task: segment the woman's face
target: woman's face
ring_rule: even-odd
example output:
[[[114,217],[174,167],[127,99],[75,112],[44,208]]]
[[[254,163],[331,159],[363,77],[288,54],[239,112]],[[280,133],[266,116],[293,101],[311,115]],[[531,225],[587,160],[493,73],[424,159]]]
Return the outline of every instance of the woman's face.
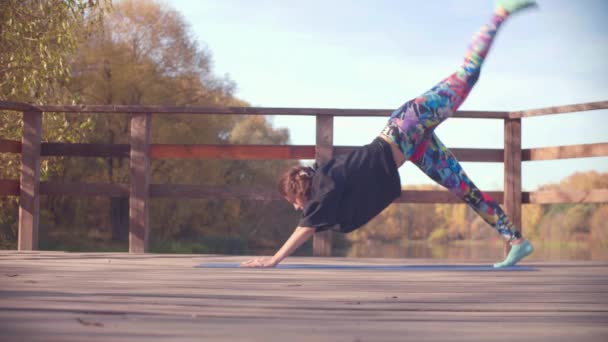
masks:
[[[295,210],[303,210],[306,204],[306,201],[305,201],[299,197],[293,196],[288,196],[290,197],[286,198],[287,201],[292,204]]]

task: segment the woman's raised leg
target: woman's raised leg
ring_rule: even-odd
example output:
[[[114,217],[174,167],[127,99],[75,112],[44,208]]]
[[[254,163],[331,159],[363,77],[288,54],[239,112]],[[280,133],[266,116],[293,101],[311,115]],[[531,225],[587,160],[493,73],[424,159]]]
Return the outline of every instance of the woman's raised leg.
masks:
[[[534,1],[519,0],[499,1],[496,10],[488,23],[482,27],[474,36],[465,56],[463,64],[454,73],[420,96],[407,102],[393,112],[388,124],[382,132],[398,145],[407,160],[414,155],[419,154],[425,149],[424,142],[428,140],[435,127],[453,114],[464,101],[479,78],[482,65],[490,49],[499,28],[509,15],[520,10],[534,5]]]
[[[451,151],[433,133],[429,139],[424,153],[415,156],[410,160],[432,179],[449,190],[464,201],[501,235],[512,244],[511,250],[504,261],[494,264],[495,268],[500,268],[514,265],[522,259],[533,252],[534,248],[530,242],[523,239],[518,229],[513,225],[497,202],[488,195],[477,188],[467,175]]]
[[[521,234],[513,225],[497,202],[491,197],[477,188],[475,184],[471,181],[451,151],[439,140],[437,136],[433,133],[429,140],[427,147],[424,153],[416,158],[412,158],[411,161],[428,176],[436,182],[449,190],[466,203],[486,221],[490,225],[495,228],[502,237],[509,241],[521,238]]]

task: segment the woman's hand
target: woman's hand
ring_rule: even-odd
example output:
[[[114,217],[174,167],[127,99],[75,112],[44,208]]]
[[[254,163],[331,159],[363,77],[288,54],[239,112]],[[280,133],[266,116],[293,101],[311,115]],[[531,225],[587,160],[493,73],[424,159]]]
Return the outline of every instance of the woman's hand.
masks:
[[[272,268],[274,267],[279,263],[275,261],[273,257],[260,257],[262,258],[257,258],[246,261],[240,264],[240,267],[245,268]]]
[[[297,227],[285,243],[273,257],[264,257],[252,259],[244,262],[240,264],[240,267],[257,268],[271,268],[276,266],[315,233],[315,228]]]

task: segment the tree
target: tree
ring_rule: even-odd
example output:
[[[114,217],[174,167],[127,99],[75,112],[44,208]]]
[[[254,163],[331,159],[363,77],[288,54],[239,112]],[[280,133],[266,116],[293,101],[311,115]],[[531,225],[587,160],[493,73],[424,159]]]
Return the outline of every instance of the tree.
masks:
[[[154,1],[126,0],[115,4],[113,11],[104,18],[104,29],[92,34],[85,44],[81,45],[74,61],[70,90],[80,95],[80,102],[92,104],[240,106],[248,105],[232,96],[236,85],[226,77],[217,77],[212,72],[211,53],[194,40],[182,16],[170,7]],[[285,236],[270,227],[286,225],[276,222],[290,217],[290,227],[294,214],[270,214],[279,203],[246,203],[242,201],[186,200],[155,199],[152,203],[151,217],[153,245],[162,245],[171,241],[195,241],[201,237],[234,236],[234,240],[244,241],[253,236],[268,245]],[[153,115],[152,143],[204,144],[250,143],[261,144],[282,144],[288,141],[287,130],[275,130],[263,116],[165,115]],[[285,166],[294,162],[262,161],[257,162],[205,160],[153,160],[151,164],[151,183],[214,185],[263,185],[275,188],[276,174]],[[107,158],[103,160],[68,160],[56,178],[62,180],[128,183],[128,164],[119,158]],[[128,115],[102,115],[91,117],[91,131],[87,138],[87,142],[114,143],[128,143]],[[114,198],[108,203],[103,199],[89,200],[97,208],[106,208],[111,214],[105,217],[95,216],[80,227],[113,225],[112,234],[118,240],[125,235],[127,224],[125,216],[127,203],[126,199]],[[53,212],[61,213],[68,209],[68,202],[58,203]],[[55,215],[55,225],[60,225],[67,215]],[[265,219],[260,218],[261,211],[269,212]],[[77,218],[67,216],[73,222]],[[63,225],[74,225],[64,221]]]
[[[56,99],[62,97],[65,84],[69,79],[69,60],[83,34],[87,34],[97,24],[107,7],[107,3],[97,0],[5,0],[0,3],[0,21],[2,25],[0,32],[0,99],[33,103],[47,102],[49,98]]]
[[[75,99],[66,87],[70,72],[70,59],[80,41],[89,33],[98,27],[100,18],[109,7],[109,2],[102,0],[5,0],[0,2],[0,100],[37,104],[58,102],[69,103]],[[3,197],[0,201],[0,242],[4,247],[15,248],[17,235],[17,198]],[[59,139],[74,140],[78,139],[78,133],[73,133],[71,127],[74,122],[64,115],[58,114],[43,119],[43,131],[47,140]],[[19,113],[0,111],[0,137],[4,139],[21,140],[22,117]],[[19,155],[0,154],[0,179],[18,179]],[[51,170],[48,161],[44,159],[40,176],[45,179]],[[87,124],[78,123],[84,130]]]
[[[107,14],[103,22],[103,29],[93,33],[86,43],[80,46],[73,65],[74,72],[69,88],[79,95],[82,103],[106,104],[153,105],[226,105],[245,104],[231,97],[235,84],[227,78],[220,79],[211,74],[211,53],[199,46],[190,33],[188,25],[177,11],[155,1],[125,0],[115,4],[113,11]],[[197,118],[177,116],[154,116],[152,136],[155,142],[167,140],[173,143],[217,143],[221,140],[218,132],[228,131],[233,123],[233,118]],[[125,114],[111,115],[98,115],[92,118],[92,133],[88,137],[88,141],[113,144],[128,143],[129,116]],[[98,179],[111,183],[128,183],[128,165],[123,158],[106,158],[102,168],[79,168],[73,165],[61,178],[82,178],[92,174]],[[111,198],[109,207],[114,240],[125,240],[127,228],[128,201],[124,198]],[[175,167],[176,161],[154,161],[152,167],[152,178],[170,181],[168,176]],[[192,165],[197,163],[185,161]]]

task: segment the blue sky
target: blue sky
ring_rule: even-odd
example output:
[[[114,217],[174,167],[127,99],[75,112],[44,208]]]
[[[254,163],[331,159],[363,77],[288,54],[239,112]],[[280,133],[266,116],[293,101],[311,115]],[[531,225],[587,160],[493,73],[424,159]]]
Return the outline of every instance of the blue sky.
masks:
[[[425,91],[457,68],[473,34],[490,19],[494,3],[489,0],[434,0],[416,1],[394,0],[308,0],[173,0],[165,2],[183,14],[197,40],[212,53],[214,73],[229,76],[239,86],[236,95],[254,106],[277,107],[394,108]],[[540,9],[512,17],[503,26],[484,65],[480,80],[461,109],[470,110],[515,110],[608,100],[608,0],[539,0]],[[608,110],[523,119],[523,148],[604,142],[608,142]],[[503,148],[502,120],[449,119],[435,131],[448,147]],[[522,166],[524,190],[533,190],[540,184],[558,181],[574,172],[592,170],[608,172],[608,157],[552,161],[527,162]],[[363,145],[372,140],[384,126],[386,118],[337,118],[335,122],[334,144],[339,145]],[[465,170],[479,187],[486,190],[501,190],[503,186],[502,163],[463,163]],[[276,117],[272,119],[274,126],[290,128],[291,144],[315,144],[314,117]],[[403,184],[429,184],[433,182],[409,163],[400,170]]]

